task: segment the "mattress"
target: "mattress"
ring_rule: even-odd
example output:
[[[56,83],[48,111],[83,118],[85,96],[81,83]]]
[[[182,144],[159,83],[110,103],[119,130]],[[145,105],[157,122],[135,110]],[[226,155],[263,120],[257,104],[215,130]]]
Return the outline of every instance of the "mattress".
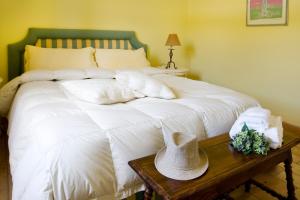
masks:
[[[9,116],[9,143],[11,171],[13,182],[13,199],[122,199],[132,195],[137,192],[144,190],[144,186],[139,178],[128,165],[128,161],[156,153],[164,146],[162,126],[166,125],[175,131],[180,131],[189,134],[194,134],[201,140],[228,132],[239,114],[250,107],[259,105],[255,99],[235,91],[204,82],[163,74],[154,74],[153,77],[164,83],[172,89],[178,98],[171,100],[152,98],[141,98],[125,103],[109,105],[100,105],[88,103],[72,99],[66,95],[59,85],[59,81],[33,81],[22,84],[15,97]]]

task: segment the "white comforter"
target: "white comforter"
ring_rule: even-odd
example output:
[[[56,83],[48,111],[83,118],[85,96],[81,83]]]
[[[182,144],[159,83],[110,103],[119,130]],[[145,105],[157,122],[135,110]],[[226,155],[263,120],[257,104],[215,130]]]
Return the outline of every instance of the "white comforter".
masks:
[[[11,109],[9,119],[9,145],[11,170],[13,181],[13,199],[36,199],[122,199],[144,189],[142,182],[127,164],[130,160],[156,153],[164,145],[161,128],[164,123],[175,130],[197,135],[201,139],[228,132],[239,114],[247,108],[258,105],[257,101],[247,96],[234,91],[199,81],[195,81],[164,74],[157,74],[152,76],[160,80],[173,89],[178,98],[173,100],[165,100],[153,98],[143,98],[120,104],[108,105],[98,105],[74,100],[65,95],[57,82],[51,81],[24,81],[18,91]]]

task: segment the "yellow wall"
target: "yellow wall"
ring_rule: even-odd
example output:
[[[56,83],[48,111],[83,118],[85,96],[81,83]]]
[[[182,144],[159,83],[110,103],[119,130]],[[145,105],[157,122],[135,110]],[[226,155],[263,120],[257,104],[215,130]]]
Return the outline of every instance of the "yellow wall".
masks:
[[[30,0],[23,1],[19,0],[1,0],[0,13],[0,76],[6,78],[7,70],[6,45],[18,41],[24,37],[29,27],[74,28],[134,30],[141,41],[149,45],[150,49],[150,59],[153,65],[164,64],[168,59],[168,51],[164,44],[168,33],[173,32],[178,33],[183,46],[175,49],[175,60],[177,65],[182,67],[191,66],[193,76],[246,93],[257,98],[265,106],[272,109],[274,113],[282,115],[286,120],[300,125],[300,54],[300,0],[290,1],[289,26],[249,27],[245,26],[246,6],[246,0],[229,0],[225,2],[218,0],[153,0],[149,1],[141,0]]]
[[[149,1],[139,0],[1,0],[0,11],[0,76],[6,79],[7,73],[7,44],[16,42],[24,38],[29,27],[63,28],[96,29],[127,30],[132,30],[136,31],[139,40],[149,45],[151,63],[156,66],[167,62],[168,58],[168,49],[164,45],[169,33],[174,32],[178,33],[181,40],[184,44],[184,27],[187,23],[187,5],[186,1],[178,0],[153,0]],[[185,59],[183,48],[178,48],[175,53],[175,60],[178,65],[183,66],[187,66],[187,59]]]
[[[215,0],[188,0],[188,16],[189,33],[187,42],[189,46],[193,47],[191,51],[191,66],[193,73],[202,79],[202,80],[218,84],[241,91],[255,97],[265,106],[272,109],[273,112],[282,116],[286,120],[296,124],[300,125],[300,15],[300,0],[289,1],[289,26],[283,26],[246,27],[245,23],[246,9],[246,0],[229,0],[225,1]]]

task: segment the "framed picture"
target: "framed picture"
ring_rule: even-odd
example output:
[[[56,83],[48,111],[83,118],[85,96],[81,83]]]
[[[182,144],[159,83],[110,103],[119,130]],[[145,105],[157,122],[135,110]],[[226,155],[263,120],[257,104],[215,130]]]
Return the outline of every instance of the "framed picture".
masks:
[[[287,14],[288,0],[247,0],[247,26],[268,25],[287,25]]]

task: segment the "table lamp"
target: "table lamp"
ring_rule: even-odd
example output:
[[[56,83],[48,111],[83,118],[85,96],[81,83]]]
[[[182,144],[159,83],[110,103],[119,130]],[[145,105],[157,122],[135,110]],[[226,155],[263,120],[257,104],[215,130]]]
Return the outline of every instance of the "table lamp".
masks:
[[[178,38],[177,34],[169,34],[169,36],[168,37],[165,45],[168,46],[170,46],[169,51],[170,49],[169,55],[170,59],[168,63],[167,64],[166,69],[172,68],[170,67],[172,66],[176,69],[177,69],[174,61],[172,60],[173,56],[173,50],[174,50],[173,46],[180,46],[181,44]]]

